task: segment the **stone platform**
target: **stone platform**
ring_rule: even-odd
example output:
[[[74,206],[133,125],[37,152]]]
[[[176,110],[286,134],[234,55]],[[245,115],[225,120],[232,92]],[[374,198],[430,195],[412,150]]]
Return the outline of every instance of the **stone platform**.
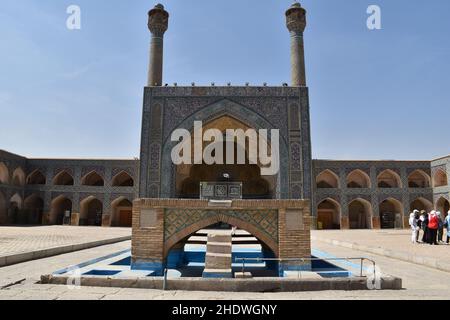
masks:
[[[132,237],[130,228],[111,228],[107,229],[99,227],[83,227],[61,226],[29,226],[25,227],[13,226],[2,226],[0,229],[0,267],[61,254],[128,240]]]

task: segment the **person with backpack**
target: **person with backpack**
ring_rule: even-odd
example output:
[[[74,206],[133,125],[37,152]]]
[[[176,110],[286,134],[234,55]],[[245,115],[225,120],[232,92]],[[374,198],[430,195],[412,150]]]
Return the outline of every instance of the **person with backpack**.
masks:
[[[427,239],[429,244],[432,245],[438,245],[437,240],[437,234],[439,226],[439,219],[437,215],[435,210],[434,210],[429,213],[428,229],[428,234]]]

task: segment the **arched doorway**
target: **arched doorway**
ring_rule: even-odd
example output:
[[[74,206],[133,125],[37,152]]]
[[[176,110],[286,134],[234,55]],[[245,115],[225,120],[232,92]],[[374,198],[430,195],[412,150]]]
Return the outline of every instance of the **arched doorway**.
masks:
[[[91,196],[81,201],[80,206],[80,216],[79,225],[94,226],[102,226],[103,203],[95,197]]]
[[[74,180],[72,175],[65,170],[64,170],[60,172],[54,177],[53,182],[54,185],[63,186],[73,186],[74,184]]]
[[[350,188],[370,188],[370,177],[364,171],[357,169],[349,173],[347,177],[347,187]]]
[[[237,219],[231,219],[234,221],[222,221],[217,218],[213,218],[198,224],[195,229],[190,228],[181,231],[174,237],[169,239],[165,244],[165,256],[168,268],[175,268],[181,272],[181,276],[201,277],[205,266],[207,247],[207,235],[211,232],[223,232],[227,230],[231,232],[232,225],[237,227],[234,235],[232,235],[232,254],[231,261],[235,262],[237,258],[276,258],[276,251],[277,245],[271,242],[267,243],[262,240],[253,233],[240,227],[241,221]],[[246,270],[251,272],[253,276],[262,277],[273,277],[278,276],[278,263],[271,261],[266,262],[255,262],[246,266]],[[235,265],[231,268],[233,272],[237,272],[241,271],[241,265]]]
[[[450,204],[448,200],[443,197],[442,197],[437,201],[436,206],[437,211],[439,211],[445,216],[447,216],[450,209]]]
[[[0,224],[6,224],[8,221],[8,216],[6,199],[2,192],[0,192]]]
[[[9,184],[9,171],[6,165],[2,162],[0,162],[0,184]]]
[[[392,170],[388,169],[383,171],[378,175],[377,179],[378,187],[381,188],[401,188],[401,179],[399,175],[395,172]]]
[[[27,184],[30,185],[45,185],[46,183],[46,179],[45,177],[40,170],[35,170],[28,176],[27,180]]]
[[[26,176],[24,171],[22,168],[18,167],[13,171],[12,180],[12,184],[15,186],[21,186],[25,185]]]
[[[206,164],[203,160],[202,164],[183,164],[176,166],[176,193],[178,198],[200,198],[200,182],[242,182],[242,195],[244,199],[269,199],[277,197],[276,190],[278,175],[268,176],[261,176],[261,163],[254,164],[249,161],[249,141],[248,136],[243,144],[236,139],[228,142],[223,137],[222,151],[223,149],[222,164]],[[241,130],[244,132],[251,128],[242,122],[230,116],[222,116],[202,125],[204,133],[211,128],[219,131],[224,135],[227,129]],[[234,150],[234,164],[227,164],[227,154],[230,150]],[[203,151],[207,148],[210,142],[203,142]],[[194,146],[194,136],[192,133],[191,138],[191,146]],[[244,159],[237,159],[240,153],[244,154]],[[194,148],[192,148],[191,160],[194,158]],[[268,153],[271,153],[269,144],[269,149]]]
[[[59,196],[52,201],[51,206],[50,223],[55,225],[70,224],[70,219],[72,211],[72,201],[66,197],[64,196]]]
[[[121,171],[120,173],[113,177],[112,182],[112,186],[125,187],[130,187],[134,186],[134,182],[132,177],[126,172],[125,171]]]
[[[381,229],[387,229],[402,228],[403,222],[403,212],[402,205],[397,199],[390,198],[381,202],[379,205],[380,225]]]
[[[42,198],[35,194],[30,196],[24,201],[24,207],[25,213],[24,217],[22,221],[19,221],[19,223],[28,224],[33,224],[38,225],[42,224],[43,212],[44,206],[44,202]]]
[[[86,175],[81,179],[81,184],[87,186],[104,186],[104,180],[102,176],[96,172],[94,170]]]
[[[433,208],[433,203],[428,200],[424,198],[420,197],[411,202],[410,207],[410,212],[412,212],[415,210],[421,211],[424,210],[427,212],[430,212]]]
[[[327,169],[323,171],[317,176],[316,181],[316,185],[318,189],[335,188],[339,188],[339,179],[337,175],[333,172],[332,171]]]
[[[11,197],[10,202],[8,216],[8,221],[13,224],[19,223],[19,220],[23,221],[22,222],[22,223],[26,223],[26,221],[24,221],[24,217],[21,217],[23,206],[23,201],[20,195],[16,193]]]
[[[438,187],[447,186],[448,184],[448,178],[446,172],[440,169],[439,169],[435,172],[434,177],[434,187]]]
[[[112,212],[111,223],[112,226],[123,227],[131,227],[132,223],[132,202],[127,199],[123,197],[119,197],[119,198],[113,201],[111,205]]]
[[[317,210],[318,229],[340,229],[340,219],[341,211],[339,203],[332,199],[326,199],[319,203]]]
[[[349,217],[349,225],[350,229],[371,229],[372,221],[371,223],[372,213],[372,209],[371,205],[368,201],[358,198],[349,203],[348,211]]]
[[[415,170],[415,171],[411,173],[408,177],[408,187],[411,188],[426,188],[430,187],[431,183],[430,184],[431,179],[430,176],[423,171],[421,170]]]

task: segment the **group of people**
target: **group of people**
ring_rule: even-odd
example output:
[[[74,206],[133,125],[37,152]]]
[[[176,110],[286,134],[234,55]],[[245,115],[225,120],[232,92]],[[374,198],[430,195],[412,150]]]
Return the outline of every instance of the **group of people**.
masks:
[[[420,230],[424,231],[423,232],[421,243],[427,243],[431,245],[437,245],[443,243],[444,229],[446,229],[446,243],[449,244],[450,242],[450,212],[449,210],[447,216],[444,216],[441,212],[433,210],[429,214],[424,210],[421,211],[415,210],[410,214],[409,223],[412,230],[412,234],[411,239],[412,243],[419,243]]]

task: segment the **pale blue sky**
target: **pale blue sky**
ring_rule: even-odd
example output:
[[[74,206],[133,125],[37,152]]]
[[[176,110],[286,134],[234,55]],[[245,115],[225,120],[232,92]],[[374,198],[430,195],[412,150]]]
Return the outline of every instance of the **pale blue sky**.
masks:
[[[147,27],[147,11],[157,3],[152,1],[98,0],[2,0],[0,8],[0,149],[32,157],[132,158],[139,155],[142,94],[147,72],[149,35]],[[305,37],[307,75],[310,91],[313,149],[314,158],[356,159],[429,159],[450,153],[450,0],[417,1],[403,0],[306,0],[301,3],[308,11],[308,25]],[[289,80],[289,36],[284,23],[284,11],[293,1],[287,0],[168,0],[162,2],[171,15],[165,45],[164,82],[189,85],[193,81],[199,84],[225,84],[230,81],[238,86],[244,83],[278,85]],[[369,4],[378,4],[382,10],[382,31],[369,31],[366,27],[366,10]],[[66,27],[66,8],[71,4],[80,5],[82,12],[82,30],[70,32]]]

